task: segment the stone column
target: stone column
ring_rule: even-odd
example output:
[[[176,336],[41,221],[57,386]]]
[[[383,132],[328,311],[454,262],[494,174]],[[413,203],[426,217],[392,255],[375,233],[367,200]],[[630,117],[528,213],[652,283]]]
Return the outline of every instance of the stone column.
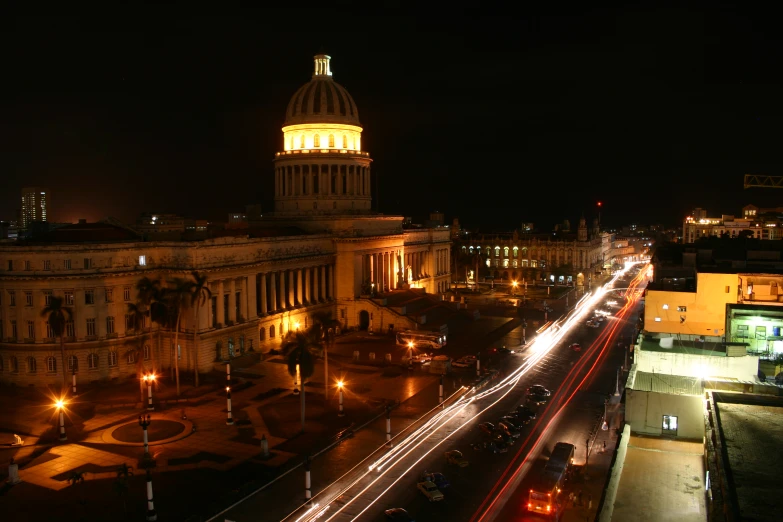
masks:
[[[304,305],[305,303],[304,293],[303,276],[303,269],[299,268],[301,269],[297,269],[297,285],[296,292],[298,300],[298,305]]]
[[[335,297],[336,279],[335,264],[328,265],[329,274],[329,278],[328,282],[329,286],[329,299],[334,301]]]
[[[270,291],[269,308],[269,312],[273,312],[277,310],[277,301],[276,278],[276,273],[272,271],[269,275]],[[266,273],[263,280],[266,281]]]
[[[285,271],[279,271],[277,274],[279,278],[279,290],[278,294],[279,298],[278,309],[281,311],[285,309],[286,305],[285,306],[286,300],[286,290]]]
[[[320,300],[324,302],[327,298],[326,287],[326,269],[325,265],[320,265]]]
[[[236,323],[237,321],[236,293],[236,281],[233,277],[229,283],[229,298],[228,303],[229,321]]]
[[[252,274],[242,279],[242,314],[246,321],[257,316],[256,307],[256,285],[255,283],[256,275]]]
[[[260,301],[260,315],[265,316],[268,310],[267,307],[267,294],[266,283],[267,273],[260,273],[260,285],[259,289],[261,298]]]
[[[311,287],[311,267],[306,267],[304,270],[304,299],[306,304],[310,304],[312,302]]]
[[[294,294],[295,286],[295,270],[291,269],[292,270],[288,270],[288,306],[291,308],[295,307],[295,292]]]
[[[222,324],[224,323],[225,312],[224,307],[224,300],[223,296],[224,292],[224,280],[218,281],[217,304],[217,323]]]
[[[210,328],[211,327],[210,316],[211,302],[211,298],[206,300],[205,306],[199,306],[198,311],[198,325],[199,331]],[[117,322],[115,319],[115,329],[117,326]],[[124,327],[124,319],[122,322]],[[152,347],[152,344],[149,345]]]

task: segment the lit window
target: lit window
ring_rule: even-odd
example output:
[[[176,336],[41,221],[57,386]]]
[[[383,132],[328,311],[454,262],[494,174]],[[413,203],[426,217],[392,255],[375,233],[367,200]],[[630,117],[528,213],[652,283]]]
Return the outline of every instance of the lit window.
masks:
[[[139,266],[146,266],[146,256],[144,255],[140,255],[138,259],[138,262]]]
[[[655,322],[660,322],[663,320],[659,317],[655,317]]]
[[[688,309],[684,306],[678,306],[677,309],[678,312],[686,312],[687,310]]]
[[[663,304],[662,307],[662,309],[667,310],[669,309],[669,305],[667,304]]]
[[[56,373],[57,369],[56,358],[52,356],[48,356],[46,361],[47,367],[47,373]]]

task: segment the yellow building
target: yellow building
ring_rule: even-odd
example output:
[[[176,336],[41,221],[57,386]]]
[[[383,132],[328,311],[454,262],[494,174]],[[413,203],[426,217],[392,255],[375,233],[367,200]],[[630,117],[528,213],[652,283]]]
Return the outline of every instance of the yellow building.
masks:
[[[282,149],[274,158],[275,212],[262,217],[255,228],[232,231],[233,235],[197,241],[143,241],[141,234],[111,223],[79,223],[54,230],[39,239],[0,246],[0,381],[20,385],[62,383],[63,365],[67,374],[77,372],[80,381],[108,380],[135,375],[139,368],[169,369],[177,358],[181,372],[207,372],[219,361],[253,350],[269,350],[290,330],[310,326],[314,312],[330,311],[344,329],[368,329],[393,324],[399,329],[430,327],[385,306],[383,299],[371,298],[395,289],[415,287],[429,293],[446,292],[450,279],[450,232],[447,227],[403,229],[403,217],[376,214],[371,209],[370,155],[362,147],[358,109],[347,91],[333,80],[329,55],[316,55],[313,79],[293,94],[282,130]],[[174,332],[148,321],[134,330],[127,306],[137,301],[136,284],[143,278],[157,279],[188,278],[194,271],[206,276],[211,296],[203,305],[190,308],[182,315],[177,351],[173,349]],[[65,331],[66,362],[61,361],[59,343],[41,313],[51,296],[62,297],[73,313]]]

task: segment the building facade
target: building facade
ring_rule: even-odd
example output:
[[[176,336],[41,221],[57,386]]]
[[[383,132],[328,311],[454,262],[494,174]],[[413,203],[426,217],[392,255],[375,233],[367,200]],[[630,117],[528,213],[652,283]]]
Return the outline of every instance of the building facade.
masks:
[[[756,239],[771,240],[783,239],[780,231],[783,226],[783,208],[760,208],[754,205],[748,205],[742,208],[742,217],[736,217],[732,215],[723,215],[719,218],[708,217],[706,211],[700,208],[695,208],[691,215],[686,217],[683,224],[682,241],[685,244],[693,243],[700,238],[716,236],[738,237],[743,236]]]
[[[21,192],[21,225],[23,230],[27,230],[33,222],[45,222],[49,220],[47,213],[50,195],[48,190],[42,187],[24,187]]]
[[[109,223],[80,223],[54,230],[45,237],[0,246],[0,381],[17,385],[56,384],[75,370],[79,380],[94,381],[130,378],[145,370],[168,371],[176,361],[181,373],[210,371],[216,363],[250,351],[266,351],[278,345],[287,332],[312,325],[312,314],[329,311],[344,329],[372,329],[374,325],[394,324],[403,329],[420,327],[416,320],[385,306],[379,295],[400,288],[418,287],[431,294],[449,287],[451,241],[449,228],[403,230],[403,217],[374,214],[370,209],[369,153],[361,151],[361,132],[356,107],[346,90],[332,81],[328,55],[317,55],[314,79],[293,95],[283,129],[283,151],[274,158],[276,212],[260,217],[256,227],[239,230],[225,236],[195,241],[147,240],[134,230]],[[146,278],[167,282],[190,277],[193,271],[206,276],[211,297],[202,304],[184,308],[179,334],[146,318],[143,325],[135,326],[130,306],[138,302],[137,285]],[[64,333],[66,360],[61,360],[59,342],[41,313],[52,296],[62,297],[72,312]]]

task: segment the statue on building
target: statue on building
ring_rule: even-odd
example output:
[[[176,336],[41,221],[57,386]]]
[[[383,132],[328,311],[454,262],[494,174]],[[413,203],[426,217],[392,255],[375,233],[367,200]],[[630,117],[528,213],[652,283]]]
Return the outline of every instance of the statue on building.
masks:
[[[402,262],[401,255],[397,253],[397,268],[398,266],[397,275],[397,285],[400,286],[405,282],[404,275],[404,268]]]

